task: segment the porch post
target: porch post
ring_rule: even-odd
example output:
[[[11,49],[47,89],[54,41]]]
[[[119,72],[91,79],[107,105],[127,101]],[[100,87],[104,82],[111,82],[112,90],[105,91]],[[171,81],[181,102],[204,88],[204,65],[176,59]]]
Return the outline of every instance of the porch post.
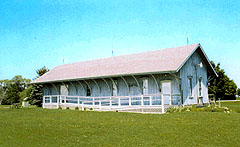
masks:
[[[120,96],[119,98],[118,96],[118,106],[121,106]]]
[[[162,99],[161,100],[162,109],[162,113],[166,113],[164,111],[164,98],[162,93],[161,95]]]
[[[45,105],[45,96],[43,96],[43,109]]]
[[[131,97],[129,95],[129,106],[131,106]]]
[[[57,96],[57,110],[59,107],[59,97],[61,96]]]
[[[152,96],[148,97],[150,98],[150,106],[152,106]]]
[[[93,106],[95,106],[95,98],[93,96],[92,100],[93,102]]]
[[[78,96],[78,106],[80,103],[80,98]]]
[[[110,107],[112,107],[112,97],[110,97]]]
[[[141,96],[141,105],[143,106],[144,105],[143,96],[142,94]]]
[[[50,105],[52,102],[52,96],[50,96]]]
[[[169,105],[172,105],[172,94],[170,94],[170,97],[169,102],[170,100]]]

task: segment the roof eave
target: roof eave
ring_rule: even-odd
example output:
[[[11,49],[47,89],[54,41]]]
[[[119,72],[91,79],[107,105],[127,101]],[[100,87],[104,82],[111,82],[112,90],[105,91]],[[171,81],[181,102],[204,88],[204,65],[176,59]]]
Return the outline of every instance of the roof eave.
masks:
[[[36,82],[34,81],[29,84],[38,84],[53,83],[61,82],[70,81],[76,81],[81,80],[96,79],[103,78],[107,78],[111,77],[111,78],[123,76],[129,76],[133,75],[135,76],[139,75],[154,74],[159,74],[172,73],[176,73],[176,70],[171,70],[167,71],[149,72],[140,73],[124,74],[115,75],[103,76],[94,77],[80,78],[67,79],[59,80],[54,80],[44,81]]]
[[[206,54],[202,48],[202,45],[201,47],[200,42],[194,49],[192,52],[185,60],[178,68],[176,71],[177,72],[181,71],[180,70],[185,64],[189,59],[196,51],[199,47],[200,48],[209,65],[214,74],[214,76],[218,77],[217,73],[216,72],[212,66]]]

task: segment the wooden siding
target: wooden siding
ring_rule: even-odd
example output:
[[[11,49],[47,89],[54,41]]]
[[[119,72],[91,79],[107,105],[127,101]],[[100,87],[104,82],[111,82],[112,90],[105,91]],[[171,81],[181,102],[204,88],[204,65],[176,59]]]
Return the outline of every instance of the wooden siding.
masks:
[[[198,100],[199,96],[198,97],[199,91],[199,78],[202,78],[202,89],[203,103],[208,103],[208,96],[207,77],[207,69],[206,65],[200,57],[198,53],[196,51],[189,59],[185,64],[180,71],[181,84],[183,95],[183,103],[184,105],[191,104],[198,104]],[[188,78],[191,77],[192,77],[193,96],[194,97],[190,97],[190,90],[188,82]],[[203,66],[201,68],[200,65],[201,61]]]
[[[179,92],[177,83],[175,77],[169,74],[155,74],[154,76],[156,79],[158,84],[159,90],[152,76],[151,75],[147,75],[135,76],[139,84],[140,88],[139,88],[137,83],[135,79],[131,76],[127,76],[123,77],[126,81],[127,85],[121,77],[116,77],[112,79],[116,81],[117,81],[117,87],[118,93],[117,91],[118,96],[138,95],[142,95],[143,78],[144,79],[148,78],[148,94],[156,94],[160,93],[161,85],[161,81],[168,80],[170,80],[172,85],[172,93],[178,94]],[[103,79],[95,79],[95,80],[98,84],[99,85],[97,86],[93,80],[86,80],[86,81],[89,85],[91,89],[91,96],[97,97],[106,96],[112,96],[112,82],[109,78],[105,78],[106,82],[108,83],[109,87],[107,85],[104,81]],[[86,90],[87,86],[85,82],[83,81],[75,81],[71,82],[64,82],[65,85],[67,85],[69,92],[68,91],[69,96],[86,96]],[[43,95],[61,95],[60,90],[61,85],[64,85],[61,83],[55,83],[54,85],[56,86],[58,90],[53,86],[48,84],[47,86],[45,85],[43,89]],[[100,87],[100,91],[99,91],[98,87],[99,86]],[[78,83],[81,82],[82,86]]]

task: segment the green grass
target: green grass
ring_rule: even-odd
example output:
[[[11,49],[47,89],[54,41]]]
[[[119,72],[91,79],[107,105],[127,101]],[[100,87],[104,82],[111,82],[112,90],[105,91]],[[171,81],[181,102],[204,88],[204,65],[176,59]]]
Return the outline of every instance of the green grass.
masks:
[[[236,113],[229,113],[190,112],[166,114],[139,114],[129,113],[81,111],[73,110],[52,110],[39,108],[17,109],[8,109],[0,107],[0,146],[236,146],[240,141],[239,133],[240,131],[240,114]]]
[[[240,113],[240,101],[224,101],[226,102],[221,102],[221,106],[225,106],[229,108],[234,112],[236,112]],[[217,103],[218,105],[218,102]]]

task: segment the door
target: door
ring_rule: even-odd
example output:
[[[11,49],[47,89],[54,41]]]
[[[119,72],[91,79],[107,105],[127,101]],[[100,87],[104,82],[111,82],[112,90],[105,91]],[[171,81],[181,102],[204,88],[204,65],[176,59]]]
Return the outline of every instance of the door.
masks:
[[[164,104],[168,104],[171,105],[171,81],[163,81],[162,84],[162,92],[164,100]]]

